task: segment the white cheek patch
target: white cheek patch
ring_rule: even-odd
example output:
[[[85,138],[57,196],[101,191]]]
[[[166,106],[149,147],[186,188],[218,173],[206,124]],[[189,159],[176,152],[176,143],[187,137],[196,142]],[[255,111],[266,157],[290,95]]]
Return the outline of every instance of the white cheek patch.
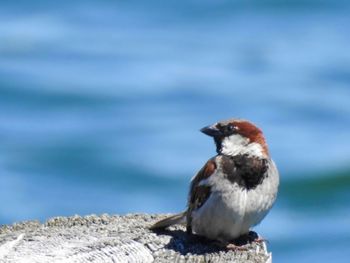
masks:
[[[240,154],[246,154],[259,157],[264,157],[263,149],[261,145],[258,143],[250,143],[249,139],[246,138],[238,134],[234,134],[223,139],[222,143],[221,147],[222,145],[221,153],[227,155],[232,155],[232,156]]]

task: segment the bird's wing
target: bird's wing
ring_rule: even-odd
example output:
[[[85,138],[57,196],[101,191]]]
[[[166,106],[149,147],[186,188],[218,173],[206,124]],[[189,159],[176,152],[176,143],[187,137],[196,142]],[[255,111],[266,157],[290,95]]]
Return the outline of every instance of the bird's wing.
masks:
[[[190,190],[188,202],[187,219],[187,232],[191,233],[192,231],[191,227],[192,221],[192,211],[197,209],[201,207],[206,201],[209,198],[211,190],[209,185],[200,185],[200,182],[210,177],[215,171],[217,167],[214,157],[208,161],[196,175],[192,180]]]

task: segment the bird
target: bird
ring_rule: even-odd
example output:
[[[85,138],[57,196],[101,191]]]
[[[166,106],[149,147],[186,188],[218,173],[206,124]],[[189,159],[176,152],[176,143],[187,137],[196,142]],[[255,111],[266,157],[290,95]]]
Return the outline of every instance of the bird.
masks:
[[[155,230],[164,229],[175,224],[185,224],[187,234],[194,234],[208,239],[217,241],[229,248],[233,241],[244,238],[250,242],[257,241],[261,238],[251,229],[262,221],[272,207],[277,197],[279,184],[279,174],[276,165],[270,156],[267,144],[262,130],[250,121],[236,118],[217,122],[201,129],[201,132],[213,138],[217,154],[211,158],[207,162],[191,180],[188,197],[187,207],[185,211],[168,217],[152,225],[150,229]]]

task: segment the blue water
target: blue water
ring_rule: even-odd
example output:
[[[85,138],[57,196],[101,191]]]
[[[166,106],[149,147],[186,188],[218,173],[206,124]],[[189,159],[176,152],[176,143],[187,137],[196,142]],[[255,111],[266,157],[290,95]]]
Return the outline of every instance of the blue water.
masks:
[[[54,3],[38,1],[0,1],[0,224],[32,219],[44,220],[52,216],[95,213],[160,212],[175,212],[184,209],[189,180],[210,156],[215,154],[213,142],[199,132],[200,128],[221,119],[239,117],[252,120],[264,129],[273,156],[281,172],[281,188],[277,203],[257,231],[270,241],[269,247],[276,262],[311,262],[348,261],[350,241],[350,51],[350,4],[346,1],[317,0],[311,1],[213,1],[61,1]]]

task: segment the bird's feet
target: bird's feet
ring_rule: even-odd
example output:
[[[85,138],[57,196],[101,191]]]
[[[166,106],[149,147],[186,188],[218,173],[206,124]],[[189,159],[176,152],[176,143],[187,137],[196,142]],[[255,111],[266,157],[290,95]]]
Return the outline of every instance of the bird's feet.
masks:
[[[249,243],[254,243],[252,242],[260,243],[267,242],[268,244],[268,240],[261,237],[255,232],[253,231],[249,231],[247,235],[248,235]]]
[[[213,239],[212,244],[219,248],[224,250],[239,251],[246,251],[247,249],[248,248],[242,245],[238,245],[232,242],[230,242],[223,240],[214,240]]]
[[[226,249],[228,250],[237,251],[246,251],[249,249],[246,246],[242,245],[236,245],[232,243],[230,243],[226,245]]]
[[[252,231],[250,231],[246,234],[242,235],[239,237],[233,240],[228,244],[226,246],[227,249],[232,250],[246,250],[247,248],[246,249],[245,245],[253,243],[253,242],[260,243],[262,243],[268,241],[260,237],[259,236],[256,232]]]
[[[229,243],[227,244],[226,242],[225,246],[227,250],[239,251],[243,251],[248,250],[248,247],[246,245],[253,243],[259,243],[268,242],[267,240],[260,237],[257,233],[253,231],[250,231],[246,234],[242,235],[239,237],[233,240]]]
[[[269,241],[259,236],[256,232],[252,231],[249,231],[248,233],[239,237],[239,241],[247,243],[251,243],[255,242],[258,243],[267,242]]]

